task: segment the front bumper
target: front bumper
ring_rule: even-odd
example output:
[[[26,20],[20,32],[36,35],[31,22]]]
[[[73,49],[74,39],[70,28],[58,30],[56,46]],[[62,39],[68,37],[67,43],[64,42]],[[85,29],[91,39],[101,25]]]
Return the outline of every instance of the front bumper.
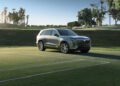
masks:
[[[73,41],[70,45],[70,49],[81,50],[86,50],[87,48],[87,50],[91,48],[91,41],[89,40],[79,40],[77,41]]]

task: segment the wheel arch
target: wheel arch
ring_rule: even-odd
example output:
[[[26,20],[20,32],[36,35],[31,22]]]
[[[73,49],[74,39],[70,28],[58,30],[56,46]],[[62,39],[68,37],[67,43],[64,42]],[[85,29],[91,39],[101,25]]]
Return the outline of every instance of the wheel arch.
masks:
[[[41,40],[42,42],[44,41],[40,39],[39,41],[38,39],[38,44]]]
[[[64,40],[60,42],[59,46],[59,48],[62,43],[67,43],[69,48],[70,48],[70,46],[68,42]]]
[[[60,46],[62,43],[67,43],[68,45],[68,42],[64,40],[60,42]]]
[[[43,40],[38,40],[38,44],[37,45],[39,50],[41,51],[45,51],[46,48],[45,47]],[[43,48],[41,49],[40,50],[39,43],[42,42]]]

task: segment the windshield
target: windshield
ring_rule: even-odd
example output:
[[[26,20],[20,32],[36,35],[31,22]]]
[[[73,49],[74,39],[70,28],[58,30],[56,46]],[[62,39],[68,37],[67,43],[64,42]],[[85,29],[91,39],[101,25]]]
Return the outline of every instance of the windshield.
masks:
[[[58,30],[59,34],[62,36],[76,36],[77,34],[71,30],[65,29],[63,30]]]

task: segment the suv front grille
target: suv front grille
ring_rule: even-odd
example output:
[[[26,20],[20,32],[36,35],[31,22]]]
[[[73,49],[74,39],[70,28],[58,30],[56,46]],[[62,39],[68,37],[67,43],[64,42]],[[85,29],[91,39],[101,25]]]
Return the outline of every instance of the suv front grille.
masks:
[[[85,47],[90,46],[90,40],[86,40],[84,41],[79,41],[78,45],[81,47]]]

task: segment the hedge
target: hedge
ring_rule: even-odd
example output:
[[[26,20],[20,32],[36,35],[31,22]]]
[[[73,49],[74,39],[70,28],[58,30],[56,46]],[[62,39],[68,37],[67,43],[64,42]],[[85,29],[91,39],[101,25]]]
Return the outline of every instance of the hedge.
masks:
[[[24,46],[33,46],[37,44],[35,44],[36,38],[37,33],[38,35],[39,30],[0,30],[0,46],[21,46],[19,45]],[[89,36],[92,40],[92,46],[105,46],[103,47],[107,46],[105,47],[114,46],[120,46],[120,31],[104,30],[91,30],[87,31],[89,30],[85,31],[77,30],[78,31],[74,31],[76,32],[80,35],[84,35]]]

